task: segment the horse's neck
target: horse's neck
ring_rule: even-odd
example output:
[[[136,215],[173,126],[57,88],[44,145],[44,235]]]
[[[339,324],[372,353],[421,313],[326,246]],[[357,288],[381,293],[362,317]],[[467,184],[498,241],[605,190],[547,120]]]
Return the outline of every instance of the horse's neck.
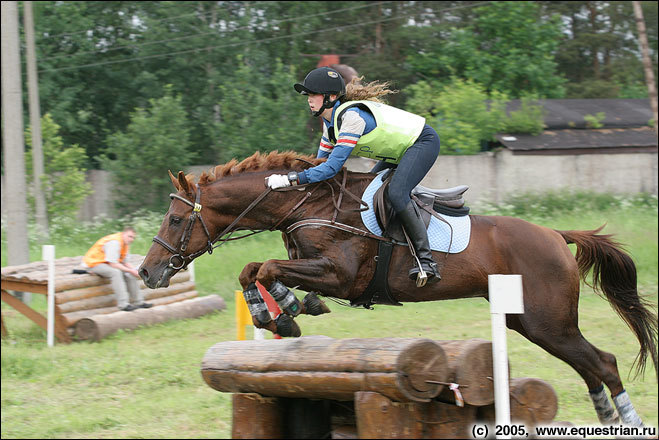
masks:
[[[350,223],[358,214],[359,204],[354,198],[360,199],[364,191],[374,176],[369,174],[348,172],[344,190],[355,197],[345,194],[341,195],[341,188],[343,180],[343,171],[334,178],[327,181],[290,189],[286,191],[272,191],[246,214],[241,222],[242,227],[258,229],[268,229],[276,226],[280,229],[290,222],[306,218],[323,218],[330,219],[335,216],[336,207],[339,203],[343,212],[339,212],[336,217]],[[263,179],[272,172],[241,176],[211,185],[205,191],[212,207],[218,214],[225,215],[229,213],[237,218],[244,211],[267,190]]]

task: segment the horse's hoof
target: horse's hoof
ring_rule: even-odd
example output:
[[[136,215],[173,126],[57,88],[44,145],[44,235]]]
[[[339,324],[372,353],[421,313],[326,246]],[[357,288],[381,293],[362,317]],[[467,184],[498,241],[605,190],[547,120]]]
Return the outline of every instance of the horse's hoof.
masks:
[[[301,337],[301,330],[298,325],[294,320],[294,319],[287,315],[282,313],[275,319],[275,323],[277,328],[277,332],[276,333],[282,337]]]
[[[303,305],[307,314],[309,315],[316,316],[327,313],[330,313],[331,311],[322,300],[318,297],[316,293],[310,291],[303,299]]]

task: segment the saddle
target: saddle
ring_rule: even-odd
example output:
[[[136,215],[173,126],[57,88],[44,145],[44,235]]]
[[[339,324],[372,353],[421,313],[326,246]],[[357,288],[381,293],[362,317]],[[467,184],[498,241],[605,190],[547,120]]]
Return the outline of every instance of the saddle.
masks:
[[[372,279],[364,292],[358,297],[351,301],[351,306],[356,307],[372,308],[375,304],[403,306],[392,297],[388,284],[388,275],[391,257],[393,252],[394,242],[400,244],[406,243],[404,230],[385,194],[393,173],[390,169],[383,177],[383,183],[373,196],[373,207],[379,225],[385,237],[390,238],[395,242],[379,241],[376,269]],[[444,221],[437,213],[452,216],[461,216],[468,215],[470,209],[465,206],[463,195],[469,187],[465,185],[441,190],[430,189],[419,185],[411,191],[411,199],[418,205],[421,216],[427,228],[432,216]]]
[[[455,217],[468,215],[471,209],[465,206],[465,201],[463,195],[469,187],[465,185],[440,190],[427,188],[418,184],[411,192],[412,200],[420,207],[419,211],[427,229],[433,212]],[[406,242],[401,223],[396,216],[394,211],[385,194],[393,174],[392,170],[388,170],[383,178],[383,184],[374,195],[373,202],[376,218],[384,236],[399,242]]]

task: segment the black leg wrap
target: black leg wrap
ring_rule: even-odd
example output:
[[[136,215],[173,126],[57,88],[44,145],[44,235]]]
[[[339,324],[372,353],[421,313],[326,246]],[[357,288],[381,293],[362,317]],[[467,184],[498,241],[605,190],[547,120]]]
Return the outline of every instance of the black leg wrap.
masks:
[[[291,290],[287,288],[284,284],[277,280],[275,280],[268,291],[284,313],[294,317],[300,314],[302,310],[301,303],[295,296]]]
[[[275,319],[275,323],[277,327],[277,334],[283,337],[301,337],[301,330],[296,322],[289,316],[283,313]]]
[[[318,297],[316,293],[310,292],[304,297],[302,302],[305,308],[306,314],[314,316],[332,312],[331,311],[322,300]]]
[[[246,302],[251,315],[264,325],[272,321],[272,318],[265,302],[255,283],[251,283],[243,293]]]

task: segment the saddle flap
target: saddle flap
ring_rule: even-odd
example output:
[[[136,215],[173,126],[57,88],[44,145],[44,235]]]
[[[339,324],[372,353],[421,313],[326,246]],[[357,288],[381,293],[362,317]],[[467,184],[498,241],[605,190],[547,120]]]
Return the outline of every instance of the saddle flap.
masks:
[[[400,242],[406,242],[402,225],[396,216],[393,208],[385,196],[386,188],[388,187],[392,173],[385,178],[383,185],[375,192],[373,199],[374,210],[376,214],[376,218],[384,236],[388,237]],[[426,227],[430,225],[431,214],[424,209],[417,209]],[[434,197],[424,194],[419,197],[426,206],[433,206]]]

